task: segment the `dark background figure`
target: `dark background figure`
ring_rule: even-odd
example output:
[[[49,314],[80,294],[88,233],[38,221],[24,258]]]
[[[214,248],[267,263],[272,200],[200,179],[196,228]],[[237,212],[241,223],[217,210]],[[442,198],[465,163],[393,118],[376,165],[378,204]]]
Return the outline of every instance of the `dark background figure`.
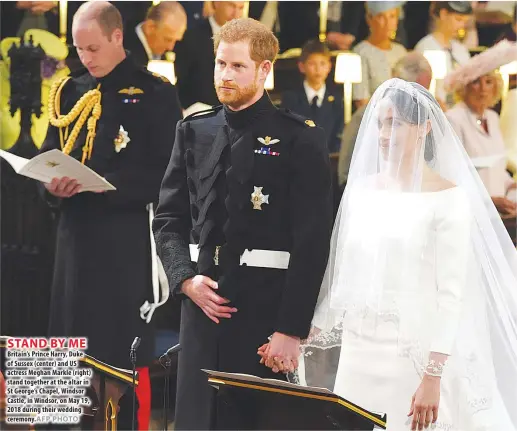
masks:
[[[406,48],[412,50],[420,40],[429,34],[430,30],[430,24],[431,20],[430,13],[431,1],[407,1],[403,7],[405,16],[404,23],[406,38]]]
[[[212,2],[214,13],[211,17],[199,21],[195,27],[187,29],[182,41],[177,44],[175,50],[176,55],[175,70],[178,81],[177,85],[179,97],[182,107],[186,109],[197,102],[213,106],[219,104],[213,82],[214,59],[213,44],[212,36],[223,25],[232,19],[242,17],[244,2],[222,1]]]
[[[148,368],[155,358],[154,341],[154,322],[147,323],[140,315],[140,308],[146,300],[153,303],[152,286],[150,229],[147,205],[157,202],[160,186],[174,142],[174,126],[182,117],[173,84],[156,76],[136,65],[123,46],[122,18],[116,7],[106,2],[87,2],[74,15],[73,37],[81,62],[89,72],[60,84],[60,114],[67,115],[86,92],[96,89],[100,90],[102,115],[96,121],[91,157],[82,158],[88,132],[84,124],[75,140],[73,134],[68,135],[64,151],[84,163],[115,186],[117,191],[101,193],[79,191],[77,181],[66,178],[58,179],[42,188],[48,201],[59,208],[59,223],[57,229],[56,252],[50,311],[49,336],[88,336],[88,354],[119,368],[132,369],[128,350],[136,336],[142,337],[136,365],[141,374],[137,393],[141,408],[150,411],[150,386]],[[60,131],[51,121],[41,152],[61,148]],[[141,427],[148,427],[149,413],[142,418]],[[96,51],[89,50],[92,45],[99,47]],[[76,124],[70,118],[68,128]]]
[[[165,1],[155,5],[151,6],[147,12],[144,20],[138,23],[132,28],[125,26],[124,45],[131,53],[135,61],[141,66],[146,67],[149,61],[165,59],[166,52],[172,52],[176,43],[182,39],[187,27],[187,16],[181,4],[178,2]]]
[[[20,37],[25,30],[36,28],[48,31],[57,35],[59,28],[59,19],[57,2],[53,1],[3,1],[1,5],[0,31],[1,39],[8,37]]]
[[[319,35],[319,14],[320,2],[306,1],[292,1],[287,2],[278,2],[278,17],[280,24],[280,48],[282,52],[292,48],[301,48],[309,39],[317,39]],[[353,44],[365,38],[368,34],[365,17],[364,2],[328,2],[335,3],[339,7],[335,21],[328,21],[327,27],[328,31],[328,42],[331,48],[345,50],[351,48]]]

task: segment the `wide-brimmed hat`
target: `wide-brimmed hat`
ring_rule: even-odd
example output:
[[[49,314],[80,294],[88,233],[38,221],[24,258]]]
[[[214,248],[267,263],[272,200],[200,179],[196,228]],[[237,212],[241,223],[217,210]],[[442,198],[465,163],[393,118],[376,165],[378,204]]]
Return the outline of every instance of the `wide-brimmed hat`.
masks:
[[[466,85],[480,77],[486,75],[504,65],[517,60],[517,43],[503,40],[492,47],[475,56],[471,57],[469,61],[460,66],[445,77],[444,82],[446,91],[453,91]]]

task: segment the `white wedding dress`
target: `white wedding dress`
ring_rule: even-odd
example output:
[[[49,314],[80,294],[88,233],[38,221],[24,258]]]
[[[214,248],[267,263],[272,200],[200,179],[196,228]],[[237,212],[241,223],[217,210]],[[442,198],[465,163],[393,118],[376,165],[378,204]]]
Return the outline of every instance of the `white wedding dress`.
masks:
[[[339,240],[340,255],[338,283],[345,283],[349,289],[335,289],[335,295],[349,295],[354,291],[367,297],[380,298],[355,311],[348,309],[340,326],[342,330],[341,352],[335,380],[334,392],[368,410],[387,414],[388,431],[398,431],[410,429],[411,420],[408,416],[412,397],[420,384],[430,351],[450,355],[441,380],[441,397],[436,429],[451,431],[494,431],[513,430],[501,402],[490,381],[483,381],[465,369],[470,364],[453,362],[456,339],[463,303],[469,295],[469,284],[476,278],[466,270],[469,257],[470,213],[466,196],[459,187],[433,192],[412,193],[388,191],[362,186],[351,190],[348,203],[349,215],[344,235]],[[316,312],[313,322],[318,327],[318,320],[326,318]],[[334,297],[332,301],[346,303],[349,298]],[[471,360],[476,362],[476,354],[473,350]],[[484,318],[476,315],[478,322]],[[493,364],[481,364],[489,368]]]

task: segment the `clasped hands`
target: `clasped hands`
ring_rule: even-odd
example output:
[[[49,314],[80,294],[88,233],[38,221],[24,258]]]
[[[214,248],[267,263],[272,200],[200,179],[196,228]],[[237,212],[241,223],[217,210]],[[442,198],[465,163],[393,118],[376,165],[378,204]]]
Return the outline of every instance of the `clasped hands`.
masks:
[[[260,357],[261,355],[260,363],[272,369],[272,371],[276,373],[280,372],[287,373],[293,373],[298,367],[298,358],[300,354],[300,338],[298,337],[287,335],[276,331],[272,336],[269,343],[264,344],[260,346],[257,352]]]
[[[219,324],[221,318],[230,319],[233,313],[238,312],[237,308],[228,305],[230,301],[216,293],[218,289],[218,283],[210,278],[202,275],[198,275],[183,282],[181,291],[193,301],[203,312],[207,317],[215,323]],[[264,344],[258,348],[257,354],[261,357],[260,363],[272,369],[274,373],[283,372],[293,372],[298,366],[298,358],[300,354],[300,338],[276,332],[272,335],[270,342]]]

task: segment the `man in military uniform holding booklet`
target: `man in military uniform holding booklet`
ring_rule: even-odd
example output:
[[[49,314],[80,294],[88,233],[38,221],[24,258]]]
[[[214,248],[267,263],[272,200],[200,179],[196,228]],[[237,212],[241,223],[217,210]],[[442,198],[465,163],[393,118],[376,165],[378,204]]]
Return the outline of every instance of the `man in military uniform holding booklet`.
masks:
[[[154,334],[151,323],[146,322],[150,307],[140,308],[147,301],[152,302],[152,264],[149,204],[157,202],[160,186],[174,143],[175,125],[182,118],[175,87],[167,80],[138,67],[123,47],[122,20],[119,12],[112,4],[105,2],[88,2],[81,6],[74,17],[72,35],[80,60],[89,72],[80,76],[55,83],[50,94],[49,111],[50,123],[47,137],[40,151],[59,149],[85,164],[112,184],[117,190],[98,193],[81,191],[81,184],[70,178],[56,178],[49,184],[44,185],[45,198],[59,209],[56,256],[51,302],[50,336],[88,336],[88,354],[115,367],[131,369],[130,348],[136,336],[142,337],[137,354],[137,367],[149,365],[154,358]],[[140,388],[148,387],[145,369],[140,369]]]

